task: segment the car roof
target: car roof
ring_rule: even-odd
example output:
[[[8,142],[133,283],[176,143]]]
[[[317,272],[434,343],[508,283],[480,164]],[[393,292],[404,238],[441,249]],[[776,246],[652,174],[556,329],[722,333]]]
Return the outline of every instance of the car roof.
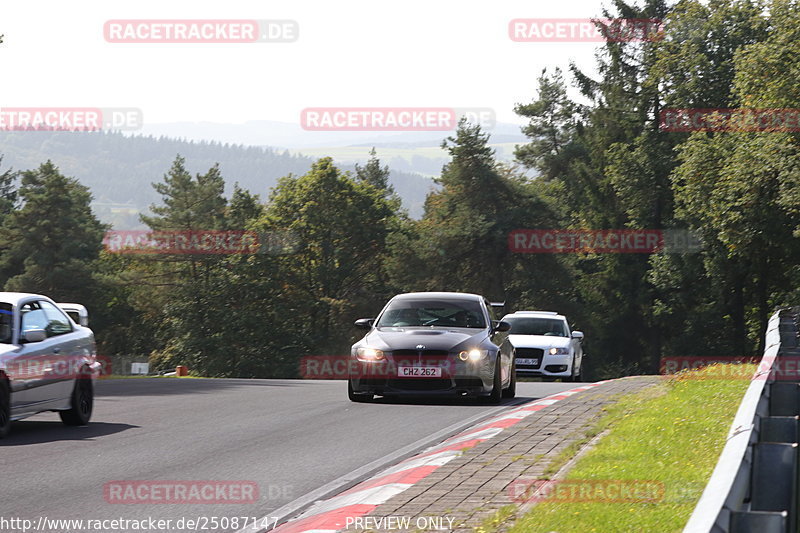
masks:
[[[517,311],[506,315],[507,317],[512,316],[526,316],[542,318],[554,318],[567,320],[565,316],[553,311]]]
[[[484,297],[476,294],[453,292],[413,292],[396,295],[392,300],[415,299],[437,299],[460,300],[483,301]]]
[[[21,301],[32,298],[42,298],[47,300],[51,299],[42,295],[31,293],[9,292],[0,292],[0,301],[5,302],[17,306]]]
[[[86,307],[81,304],[73,303],[66,303],[58,302],[55,304],[63,309],[72,309],[82,311],[87,311]]]

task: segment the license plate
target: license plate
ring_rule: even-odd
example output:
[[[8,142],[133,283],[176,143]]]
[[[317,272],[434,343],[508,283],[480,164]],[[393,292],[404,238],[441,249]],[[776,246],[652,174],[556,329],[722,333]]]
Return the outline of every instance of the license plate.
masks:
[[[517,358],[516,361],[517,365],[530,365],[535,366],[539,364],[539,359],[537,358]]]
[[[442,377],[442,367],[425,367],[415,366],[413,367],[398,367],[398,377]]]

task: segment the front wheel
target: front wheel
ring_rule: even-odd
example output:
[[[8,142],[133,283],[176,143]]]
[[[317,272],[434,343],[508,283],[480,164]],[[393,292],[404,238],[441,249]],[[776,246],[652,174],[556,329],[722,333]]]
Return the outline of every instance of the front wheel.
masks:
[[[575,359],[573,356],[572,362],[570,366],[570,375],[564,378],[563,377],[563,382],[575,382],[576,380],[575,369],[576,371],[575,364]]]
[[[364,403],[371,402],[374,396],[373,394],[360,394],[355,392],[352,385],[352,381],[348,379],[348,396],[349,400],[353,402]]]
[[[3,376],[0,376],[0,438],[6,437],[10,432],[11,424],[10,401],[10,390],[8,382]]]
[[[503,391],[502,396],[505,398],[514,398],[516,390],[516,372],[515,363],[512,363],[511,368],[511,378],[510,383],[508,388]]]
[[[93,406],[93,390],[91,377],[82,373],[76,380],[71,399],[71,408],[63,411],[59,411],[60,418],[65,425],[72,426],[86,425],[91,417]]]
[[[578,369],[576,373],[574,375],[574,381],[577,382],[582,382],[583,380],[583,376],[582,361],[581,364]]]
[[[495,369],[493,379],[493,385],[490,395],[481,398],[485,403],[492,404],[496,404],[500,403],[502,396],[502,386],[500,370],[500,358],[498,358],[495,365]]]

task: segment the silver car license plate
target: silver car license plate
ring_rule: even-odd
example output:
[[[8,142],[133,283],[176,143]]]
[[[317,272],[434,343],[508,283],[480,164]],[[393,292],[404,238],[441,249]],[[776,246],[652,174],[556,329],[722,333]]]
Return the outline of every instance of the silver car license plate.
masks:
[[[528,365],[535,366],[539,364],[539,359],[537,358],[517,358],[516,360],[516,364],[519,365]]]
[[[442,377],[442,367],[413,366],[411,367],[398,367],[398,377]]]

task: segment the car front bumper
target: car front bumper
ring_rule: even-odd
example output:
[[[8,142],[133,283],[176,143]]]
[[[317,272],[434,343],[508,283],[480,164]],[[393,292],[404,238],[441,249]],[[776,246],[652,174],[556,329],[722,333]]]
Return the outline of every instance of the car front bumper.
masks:
[[[516,365],[517,375],[521,377],[544,377],[563,378],[572,376],[572,355],[552,355],[546,354],[542,356],[541,364],[535,367]]]
[[[461,361],[455,356],[450,356],[446,359],[435,361],[410,362],[400,360],[396,361],[390,357],[383,363],[369,363],[359,362],[355,373],[351,373],[349,378],[354,392],[381,395],[457,395],[480,396],[490,394],[493,388],[494,366],[493,361],[488,357],[474,363]],[[441,376],[431,377],[401,377],[398,370],[402,366],[441,367]]]

